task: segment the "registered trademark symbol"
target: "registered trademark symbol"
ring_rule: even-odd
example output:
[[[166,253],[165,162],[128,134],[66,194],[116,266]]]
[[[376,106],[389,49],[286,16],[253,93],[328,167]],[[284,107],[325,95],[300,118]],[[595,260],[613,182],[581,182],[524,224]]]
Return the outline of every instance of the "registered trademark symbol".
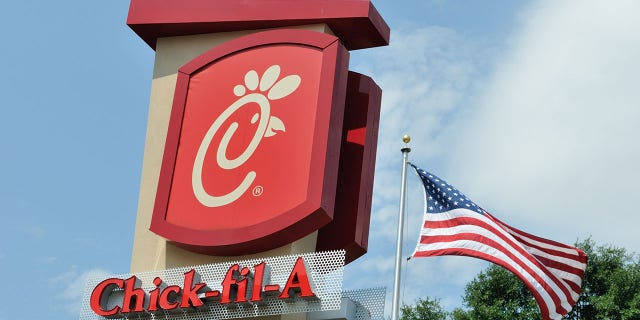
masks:
[[[252,191],[253,196],[257,197],[261,195],[263,192],[263,187],[261,186],[255,186]]]

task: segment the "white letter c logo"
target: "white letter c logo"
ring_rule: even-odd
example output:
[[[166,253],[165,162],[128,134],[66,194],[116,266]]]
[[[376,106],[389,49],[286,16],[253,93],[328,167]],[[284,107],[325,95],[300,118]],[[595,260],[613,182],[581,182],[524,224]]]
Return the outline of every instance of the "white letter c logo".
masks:
[[[225,110],[222,113],[213,123],[205,135],[196,154],[192,175],[192,185],[194,193],[199,202],[205,206],[210,207],[217,207],[226,205],[233,202],[245,193],[253,182],[256,176],[255,170],[248,172],[242,182],[232,191],[222,196],[215,196],[208,193],[203,186],[202,177],[202,173],[205,156],[214,136],[223,124],[235,111],[248,104],[253,103],[257,103],[260,108],[259,123],[255,133],[251,141],[241,155],[234,159],[228,159],[226,153],[228,145],[233,135],[239,126],[237,122],[233,122],[229,127],[223,136],[216,153],[216,160],[220,168],[227,170],[235,169],[243,164],[252,156],[267,130],[270,117],[270,104],[268,99],[264,95],[257,93],[251,93],[239,99]]]

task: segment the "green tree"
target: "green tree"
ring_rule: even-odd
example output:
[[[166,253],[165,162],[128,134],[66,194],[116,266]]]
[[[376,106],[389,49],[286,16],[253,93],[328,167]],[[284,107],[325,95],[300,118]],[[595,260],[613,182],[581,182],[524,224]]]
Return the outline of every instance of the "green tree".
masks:
[[[628,253],[625,249],[608,246],[597,246],[590,238],[575,244],[586,252],[589,259],[583,280],[581,295],[573,309],[564,319],[571,320],[640,320],[640,259],[637,255]],[[463,298],[463,307],[449,312],[444,311],[438,300],[428,299],[419,299],[415,306],[403,306],[402,311],[402,320],[433,319],[473,320],[530,319],[540,319],[540,313],[535,299],[523,282],[510,272],[496,265],[490,265],[466,286]]]
[[[448,319],[448,314],[442,307],[437,299],[425,298],[427,299],[418,299],[415,305],[409,306],[403,305],[401,309],[401,320],[444,320]]]
[[[590,238],[576,245],[586,252],[589,259],[583,282],[581,295],[573,310],[564,319],[616,319],[625,320],[640,319],[640,260],[637,255],[629,254],[625,249],[608,246],[596,246]]]
[[[460,309],[456,309],[452,318],[458,320],[469,319],[517,320],[526,320],[540,318],[539,308],[532,294],[522,281],[509,271],[496,265],[491,265],[466,286],[463,298],[466,310]]]

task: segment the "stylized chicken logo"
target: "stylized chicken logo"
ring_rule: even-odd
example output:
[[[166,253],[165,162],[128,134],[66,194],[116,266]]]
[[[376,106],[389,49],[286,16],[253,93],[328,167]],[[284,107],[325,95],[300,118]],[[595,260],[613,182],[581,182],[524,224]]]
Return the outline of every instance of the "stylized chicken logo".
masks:
[[[258,122],[257,130],[250,142],[241,154],[234,159],[227,159],[227,148],[230,141],[239,126],[237,122],[232,123],[224,134],[216,152],[216,160],[219,167],[226,170],[231,170],[237,168],[246,162],[253,154],[259,145],[263,137],[271,137],[280,132],[285,132],[285,126],[281,119],[271,115],[271,106],[270,101],[281,99],[286,97],[295,91],[301,83],[301,77],[297,75],[289,75],[279,80],[281,69],[279,65],[271,65],[260,78],[255,70],[251,70],[246,73],[244,79],[244,85],[240,84],[233,88],[234,94],[239,98],[223,111],[208,129],[200,145],[195,158],[192,174],[192,185],[195,196],[202,205],[209,207],[220,207],[233,202],[242,196],[254,181],[257,175],[255,171],[248,172],[243,180],[235,189],[224,195],[211,195],[204,188],[202,178],[203,167],[206,153],[209,148],[213,138],[225,122],[238,110],[244,106],[255,103],[259,106],[260,112],[253,115],[251,119],[251,124]]]
[[[240,37],[211,48],[178,68],[175,91],[168,126],[150,230],[188,250],[215,255],[240,255],[273,249],[317,231],[332,220],[335,206],[345,118],[348,81],[348,51],[337,37],[316,31],[285,29],[260,32]]]

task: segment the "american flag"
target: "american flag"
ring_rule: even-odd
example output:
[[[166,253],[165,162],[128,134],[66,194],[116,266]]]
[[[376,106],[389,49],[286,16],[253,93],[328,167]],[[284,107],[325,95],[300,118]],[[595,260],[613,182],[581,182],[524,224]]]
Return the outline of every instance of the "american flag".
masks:
[[[524,282],[533,294],[539,306],[543,319],[560,319],[570,311],[580,295],[582,279],[587,261],[587,255],[580,249],[532,235],[511,227],[494,217],[470,200],[458,190],[441,179],[411,164],[423,182],[425,194],[425,213],[418,243],[412,257],[422,257],[446,255],[461,255],[483,259],[504,267],[512,272]]]

